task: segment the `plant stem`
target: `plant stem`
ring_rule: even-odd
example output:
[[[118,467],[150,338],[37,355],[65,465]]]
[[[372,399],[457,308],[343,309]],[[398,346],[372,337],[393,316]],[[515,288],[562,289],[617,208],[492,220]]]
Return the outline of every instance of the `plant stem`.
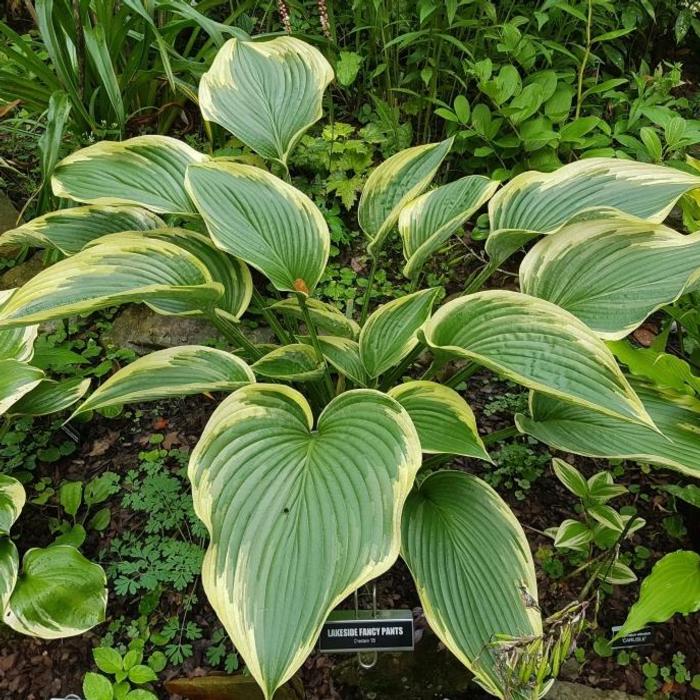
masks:
[[[368,315],[370,300],[375,276],[377,268],[377,255],[373,255],[372,261],[367,280],[367,285],[364,296],[362,305],[360,321],[360,326],[364,325]]]
[[[511,437],[515,437],[521,435],[520,431],[514,425],[491,433],[483,437],[483,441],[484,445],[487,445],[495,443]]]
[[[260,312],[267,323],[273,331],[281,343],[286,344],[292,342],[286,331],[279,322],[273,312],[267,307],[264,299],[258,290],[254,286],[253,291],[253,299],[257,308]]]
[[[318,361],[324,365],[324,380],[329,399],[335,395],[335,390],[327,363],[320,346],[316,329],[308,309],[306,302],[306,296],[302,293],[297,293],[297,299],[302,316],[310,337],[312,345],[316,353]]]
[[[467,285],[463,293],[464,295],[473,293],[479,291],[483,285],[491,276],[495,272],[498,267],[498,261],[492,258],[484,267]]]
[[[443,384],[449,387],[454,388],[460,384],[461,382],[470,377],[480,368],[476,363],[468,363],[454,374],[447,380]]]
[[[580,117],[582,106],[583,83],[585,71],[591,54],[592,40],[591,34],[592,24],[593,0],[588,0],[588,12],[586,30],[586,46],[582,60],[579,67],[577,89],[577,99],[575,115],[576,120]]]
[[[212,313],[208,318],[213,325],[230,341],[250,354],[254,360],[258,359],[265,354],[259,349],[243,334],[241,330],[232,323]]]

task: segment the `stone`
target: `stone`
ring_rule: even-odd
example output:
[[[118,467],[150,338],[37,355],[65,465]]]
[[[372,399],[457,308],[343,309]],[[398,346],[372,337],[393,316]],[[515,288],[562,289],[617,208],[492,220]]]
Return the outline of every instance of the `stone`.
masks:
[[[606,690],[588,687],[582,684],[563,681],[556,681],[551,690],[546,696],[546,700],[644,700],[640,696],[628,694],[624,692],[615,690]]]
[[[8,269],[0,275],[0,289],[12,289],[21,286],[31,279],[44,268],[43,256],[42,252],[38,252],[25,261]]]
[[[17,225],[18,213],[14,205],[7,195],[0,193],[0,235],[7,231],[16,227]]]

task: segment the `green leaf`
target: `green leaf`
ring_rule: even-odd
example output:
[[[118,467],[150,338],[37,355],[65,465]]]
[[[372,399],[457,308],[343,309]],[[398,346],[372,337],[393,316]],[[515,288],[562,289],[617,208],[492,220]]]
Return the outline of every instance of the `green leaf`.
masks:
[[[59,503],[68,516],[75,517],[82,502],[83,483],[79,481],[65,482],[59,490]]]
[[[61,411],[75,403],[86,394],[92,381],[78,376],[60,381],[45,380],[12,405],[9,410],[9,415],[22,415],[41,416]]]
[[[609,506],[602,504],[595,504],[587,507],[586,512],[594,519],[606,528],[613,530],[619,533],[624,529],[624,523],[619,513]]]
[[[243,41],[239,39],[230,39],[217,54],[209,70],[202,77],[199,88],[199,103],[204,119],[220,124],[263,157],[286,162],[288,155],[305,131],[322,116],[322,99],[325,89],[333,78],[333,70],[321,53],[309,44],[291,37],[285,36],[262,42]]]
[[[107,597],[106,580],[105,574],[101,567],[89,561],[73,547],[65,545],[54,545],[44,549],[29,549],[24,556],[21,574],[10,600],[4,622],[17,632],[46,639],[54,639],[82,634],[104,620]]]
[[[141,357],[115,373],[105,382],[75,411],[74,415],[87,411],[145,401],[151,401],[216,391],[232,391],[256,380],[252,370],[243,360],[225,351],[198,345],[184,345],[157,351]]]
[[[395,400],[380,392],[364,389],[347,392],[333,399],[321,414],[314,432],[311,410],[302,395],[286,386],[257,384],[240,389],[222,403],[211,418],[193,452],[189,468],[196,514],[204,521],[211,538],[203,566],[203,585],[210,602],[267,699],[297,670],[312,649],[327,614],[352,591],[390,568],[398,555],[400,514],[421,460],[419,439],[407,413]]]
[[[655,129],[649,126],[640,128],[640,137],[649,155],[653,162],[658,162],[662,160],[663,154],[663,146],[659,137]]]
[[[575,315],[601,337],[612,340],[625,337],[655,311],[679,298],[700,271],[700,235],[682,235],[665,226],[611,212],[604,219],[571,224],[542,239],[528,253],[520,265],[520,283],[522,292],[548,300]]]
[[[389,395],[396,399],[407,411],[416,428],[420,439],[422,452],[432,454],[442,453],[463,455],[492,462],[479,435],[475,417],[469,404],[453,389],[431,381],[410,381],[390,389]]]
[[[28,245],[42,248],[58,250],[66,255],[72,255],[80,251],[87,243],[108,234],[124,231],[156,229],[165,225],[161,219],[147,210],[131,206],[88,206],[90,205],[55,211],[36,218],[0,236],[0,250]]]
[[[32,359],[34,352],[34,345],[38,332],[38,325],[29,325],[5,330],[0,330],[0,361],[5,360],[14,360],[22,362],[27,362]],[[15,290],[11,289],[9,290],[0,290],[0,308],[11,297]],[[0,401],[2,394],[0,390]]]
[[[3,615],[6,606],[9,600],[17,579],[19,567],[19,557],[16,546],[8,537],[0,537],[0,615]]]
[[[360,226],[369,240],[369,251],[373,256],[381,249],[387,236],[397,223],[401,210],[412,200],[419,195],[427,188],[450,149],[453,142],[452,138],[444,141],[405,149],[394,155],[373,170],[364,186],[358,208],[358,219]]]
[[[44,376],[43,370],[12,359],[0,360],[0,416],[7,412],[16,402],[40,384]],[[3,311],[0,310],[0,318]]]
[[[306,303],[311,319],[318,328],[334,336],[356,339],[360,333],[360,329],[357,323],[343,314],[337,307],[314,298],[307,298]],[[285,315],[303,321],[303,316],[296,298],[291,297],[272,304],[271,308]]]
[[[636,581],[637,577],[630,567],[619,561],[615,561],[612,565],[605,563],[599,566],[597,572],[597,577],[606,582],[615,585],[627,585]]]
[[[155,681],[158,679],[157,674],[148,666],[139,664],[132,667],[128,673],[128,677],[131,682],[138,685]]]
[[[515,292],[503,290],[490,290],[455,299],[439,309],[423,328],[426,343],[437,350],[472,360],[520,384],[547,394],[628,421],[654,426],[642,404],[623,375],[605,344],[574,316],[549,302]]]
[[[158,700],[157,696],[149,691],[142,689],[135,689],[128,692],[125,697],[125,700]]]
[[[577,550],[585,550],[585,546],[593,539],[593,531],[586,524],[570,519],[566,519],[558,527],[554,540],[554,545],[559,548],[567,548]]]
[[[696,552],[680,550],[666,555],[654,565],[651,573],[642,581],[639,599],[632,607],[622,627],[613,638],[619,638],[639,630],[651,622],[664,622],[677,613],[690,614],[700,610],[700,555]]]
[[[93,63],[99,76],[101,84],[114,110],[117,123],[122,130],[126,121],[125,106],[122,97],[122,91],[115,70],[111,55],[111,49],[105,33],[105,28],[99,24],[94,27],[86,26],[82,28],[85,40],[85,48]]]
[[[88,247],[76,255],[61,261],[40,272],[14,293],[0,309],[0,327],[23,325],[89,312],[127,302],[157,301],[161,307],[168,307],[171,313],[193,313],[210,308],[222,294],[223,288],[215,282],[202,262],[181,248],[167,241],[127,237],[123,243],[115,240]]]
[[[675,497],[700,509],[700,487],[693,484],[689,484],[683,487],[675,484],[669,484],[661,487],[661,488]]]
[[[16,521],[20,514],[26,502],[26,496],[25,489],[19,481],[8,475],[0,474],[0,537],[9,535],[12,526]]]
[[[360,356],[359,343],[346,337],[324,336],[319,336],[318,340],[325,359],[339,372],[361,386],[365,386],[370,382]],[[307,337],[299,339],[308,344],[312,342]]]
[[[363,61],[363,56],[355,52],[349,51],[340,51],[336,63],[335,70],[337,79],[340,84],[344,86],[348,86],[352,84],[356,78]]]
[[[195,210],[184,189],[185,172],[189,164],[207,162],[209,157],[199,153],[178,139],[165,136],[145,135],[118,142],[102,141],[77,151],[61,161],[55,169],[52,179],[54,195],[85,203],[103,205],[131,205],[142,206],[156,213],[193,214]]]
[[[330,237],[327,224],[317,206],[302,192],[260,168],[229,162],[213,162],[189,168],[186,183],[187,189],[201,214],[216,245],[242,259],[266,275],[279,291],[302,291],[307,293],[315,287],[324,271],[330,248]]]
[[[429,317],[439,290],[435,288],[422,290],[391,301],[381,306],[372,313],[361,330],[359,340],[360,356],[370,378],[376,377],[387,370],[392,368],[414,349],[418,343],[417,332]]]
[[[271,379],[291,381],[313,381],[322,377],[325,371],[324,365],[317,356],[313,348],[306,344],[298,343],[276,348],[255,362],[251,367],[257,375]]]
[[[559,458],[552,459],[552,467],[555,474],[561,483],[572,493],[582,499],[588,497],[589,493],[589,489],[586,480],[580,472],[572,465]]]
[[[83,680],[83,691],[86,700],[112,700],[113,696],[112,684],[109,679],[102,675],[92,672],[87,672]]]
[[[589,478],[587,482],[587,487],[590,499],[603,503],[627,492],[627,489],[621,485],[614,484],[613,478],[610,472],[598,472]]]
[[[398,221],[398,228],[403,241],[404,255],[407,261],[403,271],[405,276],[412,278],[418,274],[427,260],[444,245],[447,241],[494,193],[500,184],[482,176],[467,176],[421,195],[409,203],[401,210]]]
[[[654,223],[661,223],[684,193],[700,186],[700,178],[678,170],[657,165],[607,158],[589,158],[563,166],[550,174],[532,171],[516,176],[489,201],[489,212],[491,231],[486,243],[486,250],[492,259],[502,261],[531,239],[541,234],[550,234],[590,208],[610,207]]]
[[[530,417],[518,413],[514,419],[519,430],[557,449],[586,456],[639,461],[665,466],[695,477],[700,476],[700,465],[697,458],[700,442],[700,400],[633,381],[633,387],[660,432],[639,424],[635,424],[598,413],[580,406],[535,393],[530,396]]]
[[[537,589],[534,567],[528,543],[517,520],[506,504],[491,487],[477,477],[458,471],[441,471],[430,474],[408,497],[402,520],[402,555],[412,573],[428,623],[448,649],[476,675],[478,681],[491,693],[502,698],[504,694],[503,681],[498,669],[496,652],[490,644],[498,634],[517,636],[540,635],[542,631],[540,615],[536,607]]]
[[[95,663],[99,670],[109,674],[115,674],[123,669],[122,657],[116,649],[108,647],[97,647],[93,649],[93,656]]]

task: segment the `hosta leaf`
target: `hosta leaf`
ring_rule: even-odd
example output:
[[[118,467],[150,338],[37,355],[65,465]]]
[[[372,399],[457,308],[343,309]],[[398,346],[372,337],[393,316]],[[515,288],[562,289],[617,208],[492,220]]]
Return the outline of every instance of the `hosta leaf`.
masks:
[[[345,316],[337,307],[313,298],[307,298],[306,304],[310,317],[316,326],[330,335],[335,336],[356,339],[360,331],[359,325],[352,319]],[[275,303],[270,307],[281,313],[302,321],[303,316],[296,298],[288,298]]]
[[[463,455],[492,462],[479,435],[474,415],[470,406],[457,392],[450,388],[431,381],[410,381],[395,387],[389,391],[389,395],[396,399],[406,410],[414,423],[420,439],[422,451],[426,453],[442,453]]]
[[[0,236],[0,249],[18,246],[30,246],[58,250],[66,255],[72,255],[80,251],[88,243],[108,234],[125,231],[156,229],[165,225],[160,218],[147,210],[132,206],[83,206],[51,212],[39,217]]]
[[[74,415],[87,411],[131,403],[156,400],[216,391],[232,391],[255,381],[254,373],[243,360],[225,351],[198,345],[185,345],[153,352],[137,359],[111,376],[78,409]]]
[[[26,502],[26,495],[25,490],[21,483],[12,477],[0,473],[0,538],[9,534],[12,526],[16,521],[20,514]]]
[[[312,290],[318,282],[325,268],[330,248],[330,237],[327,224],[318,208],[307,196],[282,180],[259,168],[230,162],[213,162],[205,165],[193,166],[188,170],[186,186],[205,222],[212,238],[218,247],[242,259],[266,275],[277,289],[291,292]]]
[[[612,207],[626,213],[658,224],[664,220],[676,202],[685,192],[700,187],[700,178],[678,170],[653,164],[607,158],[589,158],[566,165],[551,173],[531,171],[516,176],[489,201],[489,213],[491,232],[486,243],[486,250],[491,258],[503,260],[528,241],[540,234],[550,234],[582,212],[597,207]]]
[[[18,400],[40,384],[44,376],[43,370],[12,359],[0,360],[0,416],[7,412]]]
[[[323,376],[325,369],[324,364],[318,358],[314,349],[306,344],[296,343],[277,348],[268,353],[253,364],[252,368],[257,375],[273,379],[292,381],[313,381]]]
[[[603,342],[573,315],[549,302],[515,292],[503,290],[488,290],[456,299],[441,307],[425,325],[423,331],[427,344],[434,348],[470,359],[522,385],[625,420],[653,425],[643,406],[618,367],[612,355]]]
[[[665,466],[695,477],[700,476],[698,456],[700,449],[700,400],[633,381],[633,386],[660,433],[642,425],[630,423],[537,393],[530,393],[530,417],[518,413],[515,418],[518,429],[557,449],[587,456],[635,460]]]
[[[467,176],[458,180],[437,188],[418,197],[406,205],[400,212],[398,223],[398,229],[403,240],[404,255],[407,261],[402,272],[411,279],[418,274],[426,261],[445,244],[449,237],[460,228],[494,193],[500,184],[482,176]]]
[[[2,615],[16,583],[19,567],[19,557],[17,549],[13,542],[8,537],[0,537],[0,615]]]
[[[310,408],[301,394],[284,386],[259,384],[240,389],[218,406],[191,457],[189,472],[193,487],[195,510],[209,531],[211,539],[203,567],[203,582],[207,597],[268,700],[277,688],[290,678],[313,648],[323,622],[332,608],[353,590],[390,568],[398,553],[401,510],[420,464],[420,446],[415,429],[404,409],[393,399],[376,391],[362,389],[344,393],[334,399],[319,416],[315,432]]]
[[[222,286],[214,281],[203,263],[181,248],[166,241],[128,237],[124,242],[112,241],[91,246],[71,257],[61,261],[42,271],[14,293],[0,309],[0,327],[40,322],[93,311],[122,303],[155,300],[164,300],[159,306],[168,305],[172,313],[193,313],[212,307],[223,291]]]
[[[700,556],[697,552],[681,550],[667,554],[655,564],[650,574],[642,581],[639,599],[632,607],[621,629],[616,633],[615,638],[619,638],[639,630],[651,622],[664,622],[677,613],[690,614],[700,610]]]
[[[89,561],[74,547],[66,545],[55,545],[42,549],[29,549],[24,556],[21,573],[13,592],[3,621],[17,632],[46,639],[53,639],[79,635],[104,621],[107,598],[106,579],[104,571],[100,566]]]
[[[202,77],[199,88],[199,103],[204,119],[220,124],[260,155],[286,163],[289,153],[305,131],[322,116],[322,99],[325,89],[333,78],[333,70],[322,54],[309,44],[294,38],[285,36],[262,42],[243,41],[235,38],[228,41],[217,54],[209,70]]]
[[[384,241],[397,222],[402,208],[426,189],[452,146],[453,138],[440,142],[413,147],[401,151],[388,159],[373,170],[364,186],[359,203],[358,214],[359,224],[369,240],[369,252],[375,254],[382,248]]]
[[[34,349],[33,347],[38,333],[38,325],[29,325],[4,330],[0,330],[0,361],[8,359],[12,359],[22,362],[27,362],[33,357]],[[11,297],[15,290],[0,290],[0,308]]]
[[[700,275],[700,234],[686,236],[660,225],[618,214],[611,214],[605,219],[567,225],[554,234],[541,239],[526,255],[520,266],[520,284],[523,292],[552,302],[572,313],[585,323],[599,336],[611,340],[623,338],[652,313],[682,295],[687,285]]]
[[[319,336],[318,341],[325,358],[336,370],[360,386],[365,386],[369,380],[367,373],[361,360],[359,345],[356,341],[344,337],[326,336]],[[301,338],[305,343],[310,344],[309,338]]]
[[[533,562],[527,540],[517,520],[506,504],[491,487],[477,477],[458,471],[439,471],[430,475],[408,496],[402,520],[402,555],[411,571],[429,624],[449,650],[476,675],[477,680],[493,694],[504,697],[503,681],[499,673],[494,650],[489,645],[500,634],[518,637],[542,634],[541,619],[536,605],[537,587]]]
[[[12,415],[22,415],[41,416],[64,410],[82,398],[88,391],[91,381],[78,376],[60,381],[45,380],[11,406],[8,412]]]
[[[429,317],[439,289],[425,289],[393,300],[381,306],[372,313],[361,330],[359,339],[360,355],[369,376],[373,378],[393,367],[403,358],[413,350],[418,343],[417,332]]]
[[[101,205],[138,205],[157,213],[192,214],[195,210],[184,188],[185,173],[189,164],[209,161],[208,156],[199,153],[178,139],[165,136],[145,135],[118,142],[102,141],[77,151],[64,159],[57,165],[52,177],[53,194],[80,202]]]

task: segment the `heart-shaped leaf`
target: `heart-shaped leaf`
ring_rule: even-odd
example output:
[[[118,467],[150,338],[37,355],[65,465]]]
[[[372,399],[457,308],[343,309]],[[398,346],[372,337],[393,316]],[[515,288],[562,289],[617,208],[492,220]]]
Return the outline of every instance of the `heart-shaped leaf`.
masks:
[[[285,386],[259,384],[241,388],[223,402],[211,418],[193,452],[189,468],[196,512],[210,532],[210,543],[203,566],[203,584],[210,602],[268,699],[297,670],[311,650],[330,610],[353,590],[390,568],[398,553],[401,509],[420,465],[420,443],[407,412],[393,398],[373,390],[355,390],[336,397],[321,414],[314,432],[311,410],[301,394]]]
[[[139,358],[114,374],[95,391],[78,409],[74,415],[87,411],[126,404],[217,391],[232,391],[255,381],[254,373],[243,360],[227,352],[205,346],[185,345],[157,351]]]
[[[317,206],[302,192],[260,168],[229,162],[213,162],[191,167],[187,174],[186,186],[205,222],[212,238],[218,247],[240,258],[265,274],[279,291],[308,292],[316,286],[325,268],[330,248],[330,237],[327,224]]]
[[[327,362],[343,375],[359,386],[366,386],[369,380],[368,376],[360,357],[359,343],[346,337],[326,336],[319,336],[318,339],[321,350]],[[308,337],[300,337],[299,339],[308,344],[312,343]]]
[[[16,583],[19,567],[19,557],[17,549],[13,542],[8,537],[0,537],[0,615],[3,615],[6,606],[9,600]]]
[[[534,565],[527,540],[517,520],[506,504],[491,487],[475,476],[461,472],[446,470],[432,473],[408,497],[403,515],[401,553],[412,573],[428,623],[449,650],[475,674],[480,684],[497,697],[504,697],[504,679],[500,672],[496,651],[491,645],[497,636],[528,637],[542,634],[542,624],[537,602],[537,586]]]
[[[196,213],[184,187],[185,172],[189,164],[209,161],[208,156],[199,153],[180,140],[165,136],[147,135],[136,137],[119,142],[102,141],[77,151],[61,161],[53,172],[52,180],[53,194],[80,202],[102,205],[131,205],[142,206],[156,213],[189,214]]]
[[[271,379],[291,381],[311,381],[316,380],[323,376],[325,369],[323,362],[319,360],[313,348],[308,345],[300,343],[296,343],[274,349],[258,360],[251,367],[257,375]]]
[[[333,71],[329,63],[317,49],[305,42],[286,36],[262,42],[245,41],[235,38],[228,41],[217,54],[209,70],[202,77],[199,88],[199,103],[204,119],[221,125],[262,156],[285,163],[290,152],[304,132],[322,116],[322,99],[325,89],[333,78]]]
[[[46,639],[53,639],[79,635],[104,621],[107,598],[106,577],[102,567],[89,561],[74,547],[66,545],[53,545],[44,549],[29,549],[24,556],[21,572],[5,613],[4,622],[17,632]]]
[[[552,302],[572,313],[585,323],[600,337],[611,340],[620,339],[636,328],[652,313],[661,307],[676,300],[700,273],[700,235],[682,235],[664,226],[616,213],[611,213],[604,219],[567,225],[554,234],[541,239],[526,255],[520,266],[520,284],[523,292]]]
[[[546,301],[515,292],[503,290],[489,290],[455,299],[440,308],[426,324],[423,331],[427,344],[436,349],[472,360],[522,385],[618,418],[654,426],[642,404],[625,378],[605,344],[573,315]]]
[[[427,260],[444,245],[451,235],[457,231],[494,193],[500,184],[483,176],[467,176],[458,180],[437,188],[418,197],[412,201],[401,210],[398,221],[398,228],[403,241],[404,255],[407,261],[403,271],[405,276],[413,278],[418,274]]]
[[[686,192],[700,187],[700,178],[673,168],[627,160],[608,158],[588,158],[568,164],[550,173],[529,171],[515,177],[489,201],[489,215],[491,231],[486,243],[486,249],[490,257],[498,261],[504,260],[525,243],[540,234],[550,234],[586,210],[599,207],[610,207],[654,223],[662,222],[680,197]]]

